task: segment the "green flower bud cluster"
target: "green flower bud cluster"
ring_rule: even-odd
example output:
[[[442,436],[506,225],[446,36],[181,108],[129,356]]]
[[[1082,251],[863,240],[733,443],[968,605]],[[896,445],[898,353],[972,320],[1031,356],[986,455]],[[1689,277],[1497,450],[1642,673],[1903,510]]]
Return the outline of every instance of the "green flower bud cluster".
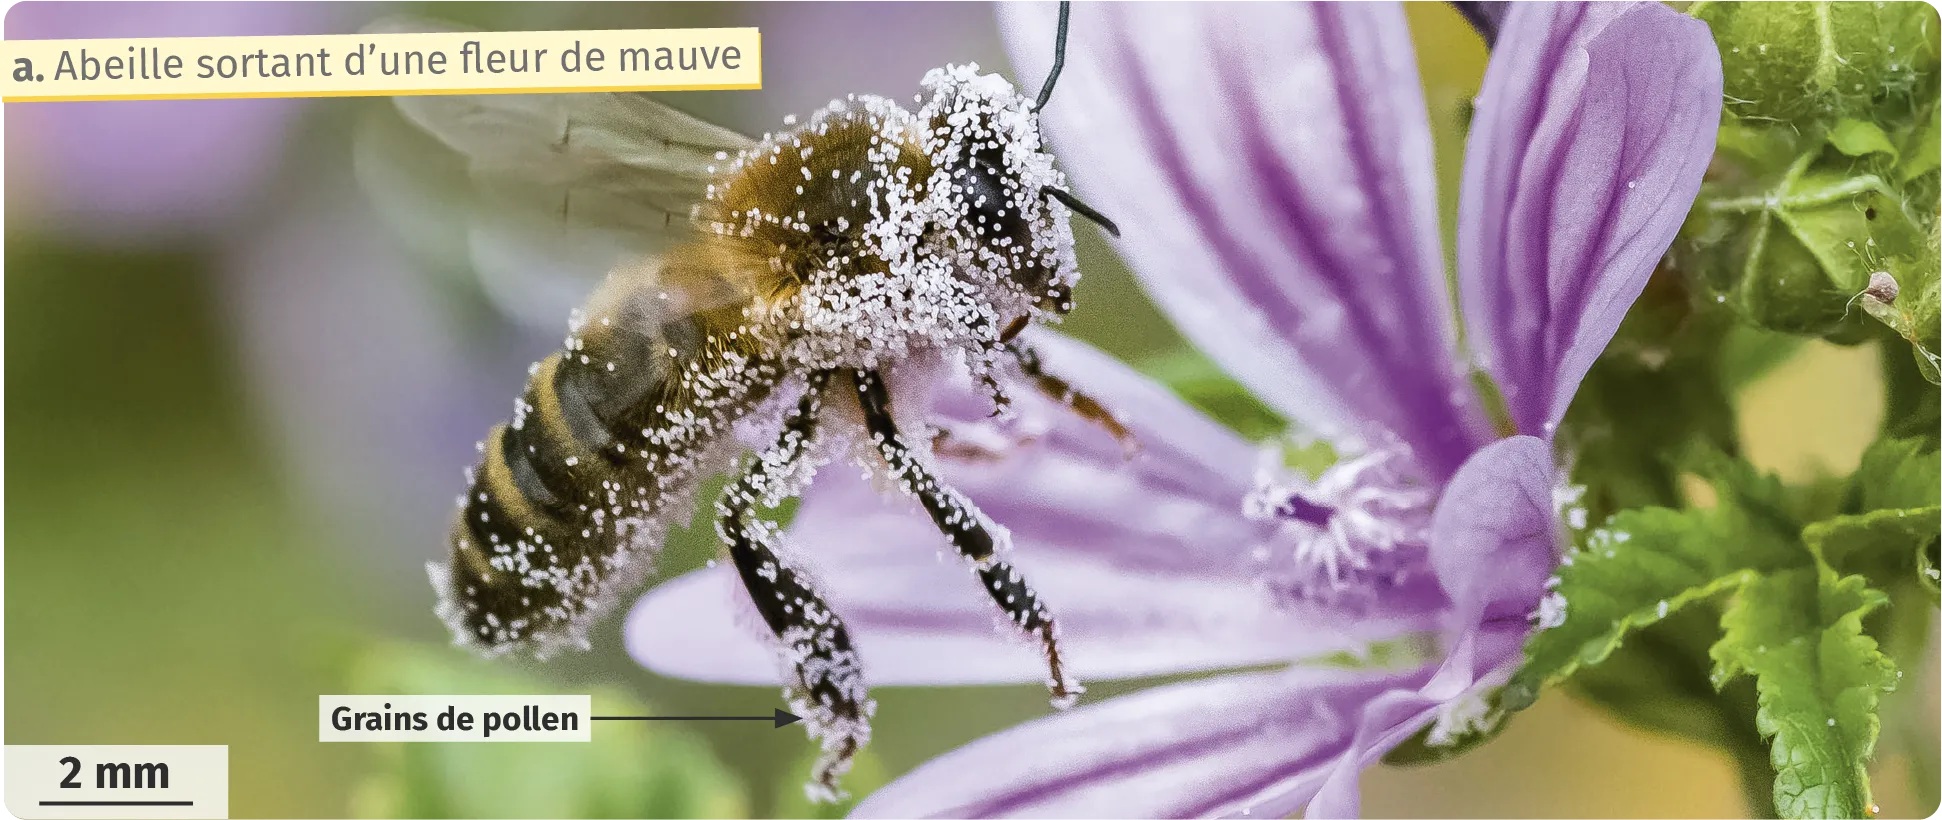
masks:
[[[1924,2],[1842,2],[1715,2],[1694,4],[1688,11],[1709,24],[1721,49],[1727,109],[1738,118],[1781,122],[1876,118],[1906,119],[1929,108],[1937,92],[1936,10]]]
[[[1910,342],[1922,373],[1937,382],[1938,254],[1938,93],[1942,91],[1942,27],[1935,8],[1917,0],[1893,2],[1701,2],[1688,11],[1711,26],[1722,53],[1726,101],[1716,154],[1703,189],[1668,260],[1671,267],[1693,279],[1695,292],[1762,328],[1851,344],[1891,333]]]

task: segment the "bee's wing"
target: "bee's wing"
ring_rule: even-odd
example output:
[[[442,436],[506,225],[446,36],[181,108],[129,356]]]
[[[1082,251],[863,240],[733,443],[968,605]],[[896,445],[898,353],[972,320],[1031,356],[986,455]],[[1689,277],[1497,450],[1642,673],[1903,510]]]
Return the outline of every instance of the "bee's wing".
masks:
[[[578,224],[653,233],[686,224],[693,206],[702,198],[714,168],[754,142],[750,138],[685,114],[639,93],[578,93],[525,95],[439,95],[396,98],[405,117],[465,157],[471,174],[488,195],[507,205],[522,206]]]
[[[641,93],[431,95],[394,98],[402,117],[456,156],[470,180],[467,239],[471,262],[497,301],[521,314],[537,310],[555,322],[601,274],[619,265],[658,255],[689,233],[693,208],[703,199],[714,172],[755,141],[743,135],[688,115]],[[437,31],[436,24],[391,19],[366,30]],[[415,160],[394,158],[390,165],[423,165]]]

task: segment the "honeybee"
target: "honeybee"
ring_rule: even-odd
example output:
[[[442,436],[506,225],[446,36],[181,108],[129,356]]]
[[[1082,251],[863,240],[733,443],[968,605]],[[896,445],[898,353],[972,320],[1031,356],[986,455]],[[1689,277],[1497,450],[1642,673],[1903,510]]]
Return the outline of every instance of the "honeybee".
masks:
[[[1062,662],[1055,618],[1024,578],[1004,559],[1006,532],[932,473],[929,436],[892,411],[894,371],[934,372],[939,362],[970,368],[1002,411],[1010,383],[1043,390],[1128,442],[1127,430],[1105,409],[1044,369],[1017,336],[1024,327],[1067,314],[1077,277],[1069,218],[1075,212],[1116,233],[1114,225],[1072,195],[1040,137],[1038,120],[1062,65],[1068,9],[1062,6],[1055,64],[1035,100],[973,65],[938,68],[925,75],[916,112],[876,96],[846,96],[781,132],[753,140],[634,93],[398,97],[404,117],[463,156],[482,192],[558,215],[562,224],[644,240],[654,250],[616,268],[571,318],[563,348],[534,366],[511,419],[487,435],[450,537],[448,561],[429,565],[441,615],[459,641],[490,654],[585,646],[588,626],[643,580],[670,527],[686,520],[698,485],[744,452],[736,431],[752,426],[768,435],[716,503],[717,533],[785,662],[785,700],[823,747],[810,792],[827,800],[868,735],[873,708],[848,631],[757,511],[800,493],[832,440],[857,441],[865,466],[917,501],[1012,624],[1043,648],[1053,702],[1065,705],[1082,691]]]

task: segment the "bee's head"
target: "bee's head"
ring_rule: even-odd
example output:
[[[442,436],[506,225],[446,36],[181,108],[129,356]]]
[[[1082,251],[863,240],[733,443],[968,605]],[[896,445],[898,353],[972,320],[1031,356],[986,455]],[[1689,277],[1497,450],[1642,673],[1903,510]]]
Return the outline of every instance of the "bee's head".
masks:
[[[1033,100],[1020,94],[1009,81],[995,74],[981,74],[975,64],[932,70],[923,81],[929,95],[917,118],[929,128],[924,148],[931,161],[933,188],[948,192],[949,212],[937,215],[960,248],[973,254],[979,267],[997,271],[1038,309],[1060,314],[1070,309],[1070,290],[1078,275],[1072,252],[1070,214],[1076,211],[1112,226],[1066,192],[1066,180],[1044,148]]]

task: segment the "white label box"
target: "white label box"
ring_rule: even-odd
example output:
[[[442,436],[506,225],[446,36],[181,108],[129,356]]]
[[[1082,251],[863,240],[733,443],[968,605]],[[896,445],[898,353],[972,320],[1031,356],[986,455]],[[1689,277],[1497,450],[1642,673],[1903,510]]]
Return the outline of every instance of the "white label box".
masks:
[[[10,745],[5,747],[5,804],[12,815],[29,820],[83,820],[95,818],[172,819],[228,818],[228,746],[218,745]]]
[[[319,697],[320,742],[587,742],[591,741],[591,696],[585,695],[325,695]]]

